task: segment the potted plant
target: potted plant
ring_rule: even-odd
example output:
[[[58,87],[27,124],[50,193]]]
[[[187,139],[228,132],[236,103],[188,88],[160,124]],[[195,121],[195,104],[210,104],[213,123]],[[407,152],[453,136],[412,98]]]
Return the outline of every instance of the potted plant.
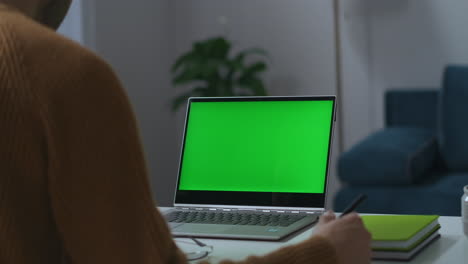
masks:
[[[231,45],[229,41],[222,37],[216,37],[201,41],[193,44],[192,50],[180,56],[173,65],[171,70],[173,75],[172,82],[174,87],[190,85],[190,90],[174,98],[172,102],[172,109],[175,111],[186,102],[189,97],[196,96],[206,97],[227,96],[263,96],[267,95],[263,82],[259,75],[267,70],[267,64],[262,60],[247,60],[252,54],[262,55],[266,55],[265,51],[261,49],[250,49],[241,51],[231,56]]]

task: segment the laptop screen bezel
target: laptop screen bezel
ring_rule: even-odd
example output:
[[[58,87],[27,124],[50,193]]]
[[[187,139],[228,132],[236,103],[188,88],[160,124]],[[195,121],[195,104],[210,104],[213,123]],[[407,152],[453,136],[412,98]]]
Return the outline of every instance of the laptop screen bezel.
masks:
[[[336,96],[265,96],[263,97],[192,97],[188,99],[185,124],[180,156],[178,174],[174,199],[174,206],[189,206],[212,207],[231,207],[235,206],[248,207],[275,208],[324,208],[326,200],[329,176],[330,164],[334,126],[336,119]],[[190,110],[192,102],[254,102],[257,101],[333,101],[332,115],[330,118],[330,130],[324,188],[324,193],[286,193],[264,192],[217,191],[195,191],[179,190],[180,181],[187,133],[190,114]]]

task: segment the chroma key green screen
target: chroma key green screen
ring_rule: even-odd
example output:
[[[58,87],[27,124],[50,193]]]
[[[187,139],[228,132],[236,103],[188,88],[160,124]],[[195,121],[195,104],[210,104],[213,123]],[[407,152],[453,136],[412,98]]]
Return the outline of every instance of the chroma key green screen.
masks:
[[[179,182],[179,191],[233,191],[256,192],[307,193],[324,193],[333,115],[333,100],[318,100],[316,101],[277,101],[191,102]]]

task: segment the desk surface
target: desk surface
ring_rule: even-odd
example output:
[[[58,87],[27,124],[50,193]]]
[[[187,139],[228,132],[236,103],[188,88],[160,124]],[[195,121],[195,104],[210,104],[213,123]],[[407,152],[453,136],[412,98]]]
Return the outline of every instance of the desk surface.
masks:
[[[409,263],[431,263],[435,264],[458,263],[467,263],[468,259],[468,238],[463,234],[462,225],[460,217],[440,217],[439,220],[441,227],[440,232],[441,238],[433,243]],[[312,235],[314,227],[312,227],[285,242],[268,242],[250,241],[232,240],[210,239],[199,239],[203,242],[214,247],[214,250],[209,259],[213,264],[223,259],[237,260],[241,260],[251,255],[263,255],[273,251],[283,246],[294,244],[304,240]],[[175,239],[182,250],[193,251],[194,247],[190,244],[186,243],[189,239],[180,238]],[[374,261],[371,263],[396,263],[398,262]],[[162,212],[168,208],[160,207]]]

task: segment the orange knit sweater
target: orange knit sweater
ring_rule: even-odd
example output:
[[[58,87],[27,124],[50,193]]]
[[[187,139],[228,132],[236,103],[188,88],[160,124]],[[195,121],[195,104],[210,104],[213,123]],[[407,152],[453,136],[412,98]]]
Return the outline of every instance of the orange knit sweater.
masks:
[[[62,263],[87,264],[121,263],[130,264],[185,263],[184,255],[178,250],[162,217],[155,207],[149,186],[147,173],[135,119],[126,95],[110,67],[91,52],[68,40],[8,7],[0,4],[0,264]],[[266,256],[248,258],[244,263],[336,263],[335,251],[328,241],[319,236],[294,246],[287,247]]]

